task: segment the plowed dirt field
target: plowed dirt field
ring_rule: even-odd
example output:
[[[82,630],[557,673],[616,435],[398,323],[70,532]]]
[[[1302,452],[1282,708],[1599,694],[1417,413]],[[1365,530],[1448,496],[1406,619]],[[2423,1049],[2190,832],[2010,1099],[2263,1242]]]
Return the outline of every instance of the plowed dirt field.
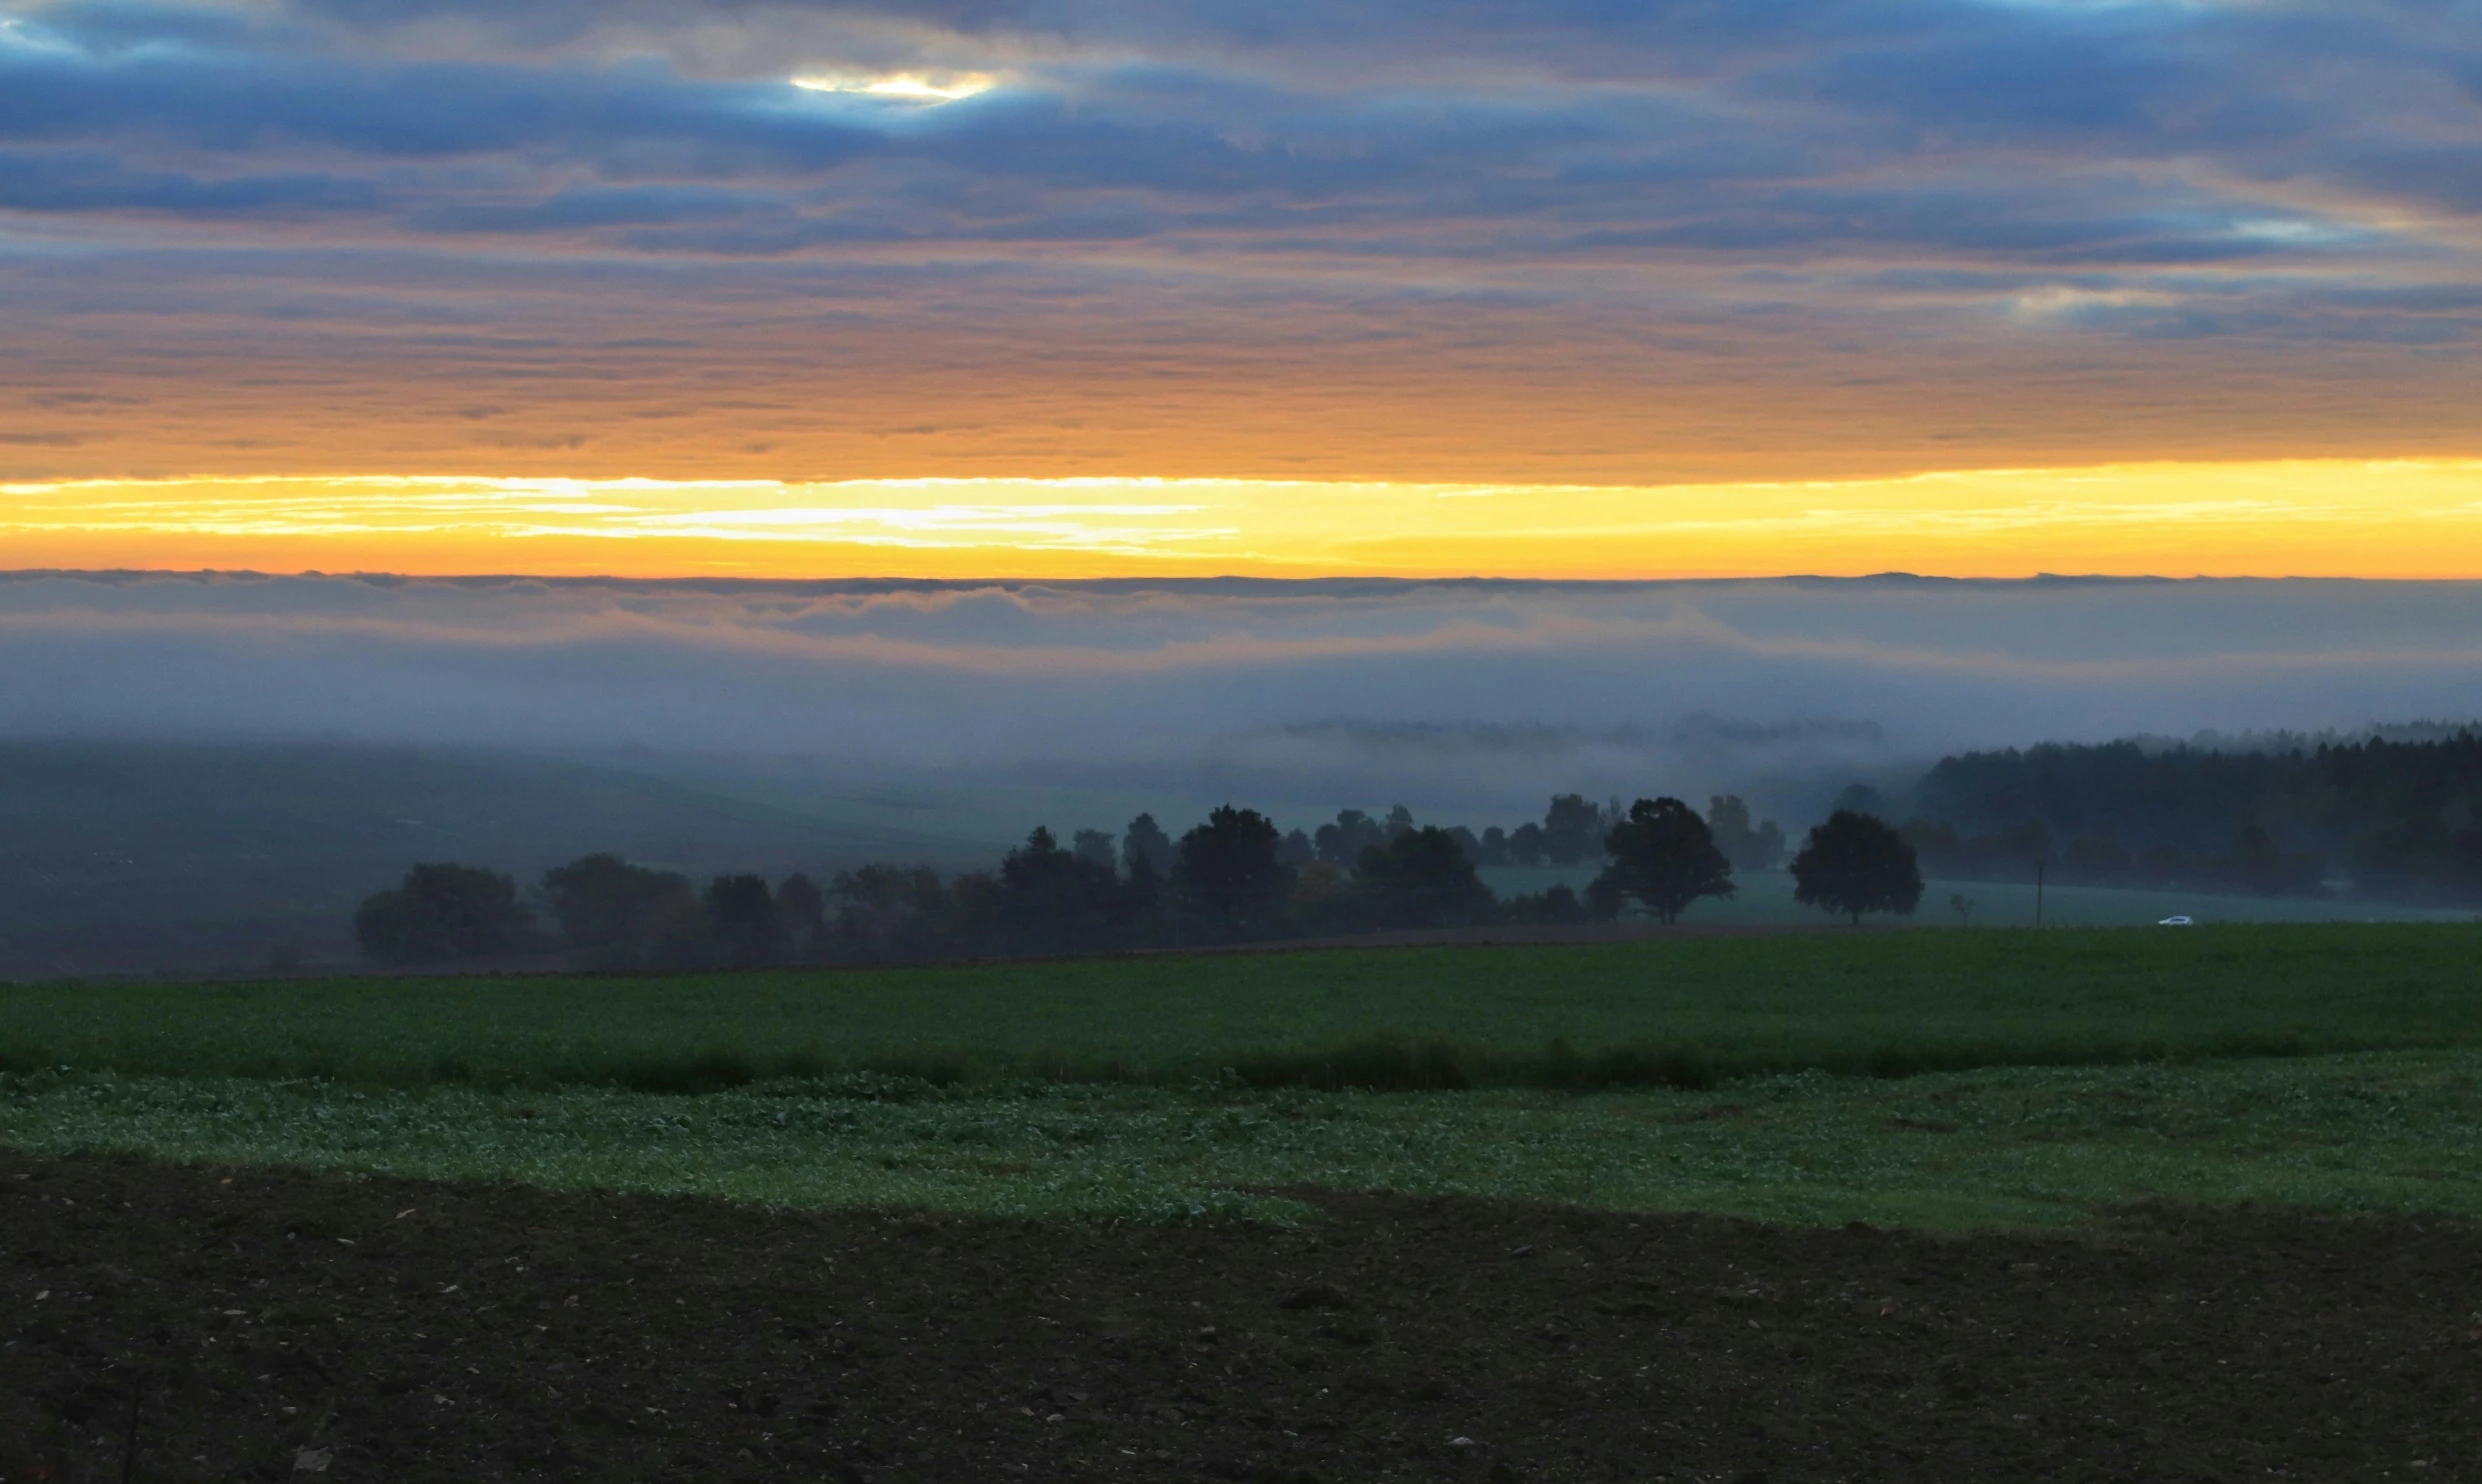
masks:
[[[779,1213],[713,1203],[0,1154],[0,1480],[1359,1480],[2161,1480],[2482,1478],[2482,1230],[2469,1225],[2155,1208],[2126,1211],[2080,1236],[1958,1238],[1311,1192],[1327,1218],[1299,1228],[1110,1228],[864,1214]]]

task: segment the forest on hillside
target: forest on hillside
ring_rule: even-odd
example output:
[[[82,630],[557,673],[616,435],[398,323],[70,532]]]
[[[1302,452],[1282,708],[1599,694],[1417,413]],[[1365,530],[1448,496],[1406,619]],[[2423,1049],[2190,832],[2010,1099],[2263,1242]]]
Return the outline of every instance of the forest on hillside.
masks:
[[[2281,751],[2150,748],[2132,740],[2098,745],[2052,744],[1942,758],[1894,808],[1877,799],[1860,800],[1900,814],[1929,874],[1960,879],[2028,880],[2040,869],[2053,879],[2100,885],[2211,887],[2284,895],[2340,891],[2356,897],[2423,903],[2482,902],[2482,735],[2468,729],[2434,740],[2394,741],[2378,736]]]

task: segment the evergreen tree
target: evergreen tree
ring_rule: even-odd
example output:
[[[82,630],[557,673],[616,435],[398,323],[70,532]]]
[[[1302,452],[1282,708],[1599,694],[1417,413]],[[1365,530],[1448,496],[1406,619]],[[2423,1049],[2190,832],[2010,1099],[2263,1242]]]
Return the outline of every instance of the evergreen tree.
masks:
[[[1173,882],[1183,897],[1194,906],[1238,924],[1265,917],[1290,889],[1293,872],[1280,860],[1281,835],[1274,824],[1255,811],[1225,805],[1211,812],[1207,822],[1187,832],[1180,841]]]
[[[1176,861],[1176,846],[1150,813],[1141,813],[1130,822],[1122,839],[1122,862],[1124,871],[1134,879],[1143,869],[1149,876],[1160,879],[1170,873]]]

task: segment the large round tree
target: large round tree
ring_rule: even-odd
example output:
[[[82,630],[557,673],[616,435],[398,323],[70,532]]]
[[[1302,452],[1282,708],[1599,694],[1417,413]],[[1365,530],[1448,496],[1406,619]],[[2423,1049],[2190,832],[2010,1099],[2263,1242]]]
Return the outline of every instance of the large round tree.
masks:
[[[1863,913],[1886,911],[1909,916],[1918,904],[1923,885],[1914,849],[1893,828],[1872,815],[1840,808],[1822,825],[1813,828],[1791,866],[1797,901],[1849,916],[1857,926]]]
[[[1610,862],[1595,889],[1634,898],[1666,925],[1676,922],[1682,911],[1702,896],[1729,897],[1735,893],[1730,862],[1715,842],[1709,824],[1681,800],[1665,797],[1636,800],[1625,819],[1608,831],[1605,843]]]

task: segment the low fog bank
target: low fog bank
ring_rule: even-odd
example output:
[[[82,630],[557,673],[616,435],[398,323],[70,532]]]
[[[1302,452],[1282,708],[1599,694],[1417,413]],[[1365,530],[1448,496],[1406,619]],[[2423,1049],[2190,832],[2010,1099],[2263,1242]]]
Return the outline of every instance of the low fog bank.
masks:
[[[874,860],[984,867],[1035,824],[1116,832],[1145,810],[1176,833],[1228,800],[1307,831],[1347,806],[1477,829],[1541,819],[1547,796],[1740,795],[1796,837],[1854,782],[1899,795],[1945,753],[2042,741],[2201,735],[2249,748],[2386,720],[2482,716],[2482,584],[1867,580],[1583,585],[1350,581],[1043,584],[635,582],[32,573],[0,576],[0,976],[245,967],[283,952],[343,964],[352,905],[418,860],[456,858],[520,875],[602,848],[675,871],[828,872]]]
[[[324,739],[512,748],[769,772],[905,790],[958,786],[1297,802],[1303,808],[1406,802],[1432,816],[1527,818],[1547,793],[1741,792],[1792,822],[1851,781],[1899,780],[1957,748],[2127,736],[2354,727],[2379,719],[2482,714],[2482,584],[2229,581],[1827,579],[1607,584],[1202,581],[1063,583],[728,582],[27,573],[0,578],[0,736],[171,740]]]

